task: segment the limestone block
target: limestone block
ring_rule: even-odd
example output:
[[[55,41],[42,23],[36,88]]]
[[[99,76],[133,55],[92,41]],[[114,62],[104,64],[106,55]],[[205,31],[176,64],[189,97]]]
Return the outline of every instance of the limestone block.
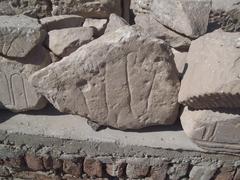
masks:
[[[237,47],[238,38],[240,37],[240,33],[229,33],[219,30],[211,33],[207,34],[192,42],[187,58],[187,69],[182,81],[180,90],[179,95],[179,102],[187,106],[197,109],[222,108],[235,108],[240,107],[240,98],[239,94],[240,90],[239,70],[240,66],[240,51]]]
[[[54,7],[53,11],[53,15],[68,14],[72,14],[79,15],[84,17],[93,18],[108,18],[111,13],[115,13],[121,16],[122,12],[121,4],[121,0],[72,0],[51,0]]]
[[[175,122],[178,112],[178,108],[177,97],[179,89],[179,83],[177,71],[173,59],[173,55],[170,49],[163,41],[150,37],[137,27],[124,26],[116,31],[108,33],[93,41],[81,47],[69,56],[62,59],[62,61],[52,64],[45,68],[37,72],[31,77],[31,81],[36,90],[43,95],[60,111],[79,115],[87,118],[100,124],[122,129],[136,129],[154,125],[167,124],[171,124]]]
[[[0,16],[0,54],[10,57],[25,57],[30,51],[44,40],[46,33],[45,31],[41,29],[41,26],[36,19],[31,18],[23,15],[18,15],[20,16]]]
[[[131,8],[135,14],[148,13],[150,12],[152,3],[153,0],[131,0]]]
[[[151,36],[165,40],[170,46],[177,49],[184,50],[188,49],[191,43],[191,40],[188,38],[176,33],[175,32],[170,30],[158,22],[152,15],[148,14],[140,14],[135,17],[135,23],[140,26],[145,30],[145,32],[149,33]]]
[[[95,29],[95,36],[98,37],[102,35],[102,33],[103,35],[106,28],[108,20],[106,19],[100,19],[86,18],[84,23],[83,26],[84,27],[91,27]]]
[[[0,108],[6,108],[16,112],[23,111],[39,109],[43,108],[46,104],[46,100],[42,96],[38,95],[31,85],[28,81],[28,77],[36,71],[46,66],[50,63],[50,56],[47,50],[42,47],[38,47],[33,51],[23,60],[19,59],[14,61],[0,56],[0,104],[1,104]]]
[[[115,14],[111,14],[109,18],[109,21],[106,28],[105,33],[112,31],[114,31],[123,26],[128,25],[129,25],[124,19]]]
[[[46,41],[45,40],[45,45],[56,55],[59,57],[64,57],[69,55],[83,45],[93,40],[94,33],[94,29],[89,27],[77,27],[73,28],[68,28],[57,30],[50,31],[48,34],[48,37]]]
[[[187,54],[189,53],[185,52],[182,52],[178,51],[173,48],[172,47],[172,51],[174,55],[174,59],[177,69],[178,70],[180,79],[182,79],[183,76],[186,70],[187,66]]]
[[[208,24],[209,15],[211,8],[211,0],[153,0],[153,2],[151,8],[152,13],[158,18],[159,22],[168,27],[178,32],[186,35],[187,36],[195,38],[206,33]]]
[[[45,30],[48,31],[59,29],[75,27],[79,27],[82,26],[83,22],[84,22],[84,18],[82,16],[74,15],[58,15],[60,16],[55,16],[47,17],[40,19],[40,22]]]
[[[240,153],[240,125],[239,127],[240,119],[240,114],[238,110],[233,111],[225,109],[211,110],[203,110],[195,111],[185,108],[183,113],[181,117],[181,122],[184,130],[187,135],[199,146],[204,149],[212,151],[216,151],[234,153]]]

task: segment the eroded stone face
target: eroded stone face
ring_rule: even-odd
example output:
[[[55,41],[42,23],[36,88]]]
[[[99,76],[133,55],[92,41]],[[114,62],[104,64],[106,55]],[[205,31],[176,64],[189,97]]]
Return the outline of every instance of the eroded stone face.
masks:
[[[111,13],[115,13],[121,16],[122,11],[121,4],[121,0],[72,0],[52,0],[52,3],[54,7],[53,9],[53,13],[54,15],[67,14],[76,14],[84,17],[97,18],[107,18]]]
[[[106,28],[105,33],[117,30],[119,28],[126,25],[130,25],[127,23],[127,21],[115,14],[111,14],[109,18],[109,21]]]
[[[45,31],[41,29],[41,26],[36,19],[31,18],[23,15],[18,15],[20,16],[0,16],[0,54],[1,54],[8,57],[19,57],[21,58],[26,56],[30,51],[44,40],[46,33]]]
[[[211,0],[166,0],[153,0],[153,2],[151,8],[152,13],[158,18],[159,22],[168,27],[178,32],[190,37],[198,37],[203,34],[206,33],[208,24],[209,15],[211,8]]]
[[[36,90],[47,98],[56,108],[62,112],[66,112],[83,116],[100,124],[122,129],[136,129],[154,125],[167,124],[172,124],[176,119],[178,112],[177,96],[179,88],[178,74],[173,60],[173,56],[169,47],[163,41],[147,36],[140,28],[125,26],[112,33],[108,33],[80,48],[69,56],[62,59],[62,61],[52,64],[36,73],[32,76],[31,81]]]
[[[222,109],[214,110],[206,110],[192,111],[187,108],[185,108],[183,113],[181,117],[181,121],[183,128],[185,132],[196,144],[202,148],[207,149],[213,151],[218,151],[234,153],[240,153],[240,133],[239,135],[240,128],[239,124],[240,120],[240,112],[237,110]]]
[[[187,58],[187,69],[182,81],[180,90],[179,95],[179,102],[185,105],[196,109],[223,108],[236,108],[240,107],[240,98],[239,94],[240,90],[239,70],[240,66],[240,51],[237,47],[237,43],[240,36],[240,33],[229,33],[219,30],[212,33],[207,34],[192,42]]]
[[[149,13],[151,9],[152,1],[154,0],[131,0],[131,9],[133,9],[133,12],[137,14],[142,13]]]
[[[1,108],[6,108],[16,112],[31,110],[35,110],[43,108],[47,103],[45,99],[40,95],[38,95],[32,86],[28,81],[28,77],[35,72],[42,68],[47,66],[51,62],[50,56],[47,50],[40,46],[35,49],[23,60],[19,59],[15,60],[8,59],[0,56],[0,100]]]
[[[191,40],[188,38],[176,33],[175,32],[170,30],[161,24],[150,14],[137,14],[135,18],[135,23],[143,28],[145,32],[150,34],[151,36],[162,39],[168,43],[171,47],[181,50],[187,50],[189,47],[191,43]]]
[[[64,57],[69,55],[83,45],[93,40],[94,33],[94,29],[89,27],[76,27],[74,28],[68,28],[57,30],[50,31],[48,34],[48,38],[46,39],[45,44],[53,53],[59,57]]]

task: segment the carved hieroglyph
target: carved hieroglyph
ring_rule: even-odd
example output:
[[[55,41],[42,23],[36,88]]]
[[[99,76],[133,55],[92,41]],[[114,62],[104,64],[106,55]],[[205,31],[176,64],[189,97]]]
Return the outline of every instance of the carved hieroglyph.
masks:
[[[28,81],[28,77],[34,72],[46,66],[50,63],[50,56],[47,50],[41,47],[39,47],[32,52],[23,60],[10,60],[0,56],[0,108],[6,108],[16,112],[23,111],[38,109],[43,108],[46,104],[46,100],[41,96],[36,93],[32,86]]]
[[[62,112],[67,112],[83,116],[102,125],[106,125],[122,129],[135,129],[153,125],[168,124],[174,123],[177,117],[178,109],[177,97],[179,89],[178,73],[173,60],[173,55],[169,47],[161,40],[149,37],[140,29],[136,27],[124,26],[116,31],[108,33],[93,41],[81,47],[69,56],[62,59],[62,61],[52,64],[45,68],[35,73],[31,78],[31,82],[38,92],[45,96],[56,108]]]
[[[208,24],[209,15],[211,8],[211,0],[153,0],[153,2],[151,8],[152,13],[158,18],[159,22],[168,27],[180,33],[190,37],[198,37],[203,34],[206,33]]]
[[[39,24],[37,19],[35,19],[22,15],[18,15],[20,16],[0,16],[0,54],[1,54],[8,57],[19,57],[21,58],[26,56],[30,51],[44,40],[46,33],[45,31],[41,29],[41,25]]]
[[[187,68],[181,84],[181,88],[179,94],[179,102],[185,105],[196,109],[223,108],[239,108],[240,106],[240,50],[237,46],[237,43],[240,36],[240,33],[229,33],[219,30],[212,33],[207,34],[192,42],[187,58]]]
[[[240,121],[240,111],[238,110],[233,111],[224,109],[218,110],[220,111],[206,110],[192,111],[187,108],[185,108],[183,113],[181,117],[181,122],[184,130],[187,135],[199,146],[206,149],[213,151],[218,151],[234,153],[240,153],[240,125],[239,127]]]

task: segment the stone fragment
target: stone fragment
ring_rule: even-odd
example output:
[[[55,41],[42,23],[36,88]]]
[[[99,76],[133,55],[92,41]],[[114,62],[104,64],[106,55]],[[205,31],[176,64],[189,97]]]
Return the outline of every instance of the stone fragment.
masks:
[[[210,180],[212,179],[214,175],[217,170],[217,167],[214,165],[208,164],[204,164],[206,165],[198,165],[193,167],[189,175],[189,180],[195,180],[199,179],[204,180]]]
[[[240,107],[240,98],[239,94],[240,90],[239,82],[240,82],[239,78],[240,76],[239,72],[240,64],[240,53],[239,49],[235,47],[236,43],[236,40],[240,37],[240,33],[229,33],[219,30],[208,34],[192,42],[187,58],[187,62],[188,66],[186,72],[182,81],[179,96],[179,102],[187,106],[189,106],[195,109],[222,108],[235,108]]]
[[[0,166],[0,177],[7,177],[11,176],[11,174],[9,170],[6,166]]]
[[[186,178],[188,174],[189,166],[190,168],[189,163],[183,163],[183,162],[179,164],[172,164],[174,165],[170,167],[168,171],[169,179],[176,180]]]
[[[117,160],[119,161],[109,164],[106,165],[106,170],[109,175],[113,177],[117,177],[121,178],[125,177],[125,173],[127,164],[125,161],[126,160]]]
[[[31,81],[38,92],[44,95],[56,108],[62,112],[67,112],[85,117],[102,125],[123,129],[136,129],[154,125],[167,124],[171,124],[175,122],[178,112],[178,107],[177,98],[179,87],[178,75],[170,48],[162,41],[151,37],[142,32],[141,28],[135,27],[125,26],[114,32],[107,33],[99,38],[83,46],[69,56],[56,63],[50,65],[32,76]]]
[[[13,60],[6,58],[0,56],[0,104],[0,108],[6,108],[16,112],[22,111],[42,109],[46,104],[46,100],[33,89],[32,85],[28,82],[28,78],[30,75],[51,63],[51,58],[48,51],[44,48],[40,46],[36,48],[26,57],[22,61],[22,59]]]
[[[233,168],[223,167],[222,167],[217,175],[216,174],[215,180],[234,180],[234,178],[235,170]]]
[[[77,0],[73,1],[65,0],[51,0],[54,7],[53,11],[53,15],[68,14],[73,14],[91,18],[108,18],[111,13],[115,13],[121,16],[122,12],[121,4],[121,0]]]
[[[109,21],[105,30],[105,33],[112,31],[114,31],[123,26],[128,25],[129,25],[127,22],[127,21],[115,14],[111,14],[109,18]]]
[[[103,177],[103,167],[102,163],[99,160],[91,158],[85,158],[84,163],[84,172],[91,177]]]
[[[138,164],[130,163],[127,165],[126,171],[127,177],[129,177],[131,179],[142,178],[146,177],[149,172],[150,168],[150,167],[144,164],[140,164],[142,163]]]
[[[165,180],[167,177],[168,164],[166,163],[162,163],[162,164],[155,166],[154,165],[151,169],[151,179],[154,180]]]
[[[173,48],[172,47],[172,51],[174,55],[174,59],[177,69],[178,70],[180,79],[182,79],[183,76],[187,68],[187,54],[189,53],[185,52],[182,52],[178,51]]]
[[[30,51],[44,40],[46,34],[44,30],[41,29],[41,26],[36,19],[31,18],[23,15],[18,15],[20,16],[0,16],[0,54],[10,57],[25,57]]]
[[[76,177],[80,177],[82,175],[83,163],[83,158],[81,157],[70,157],[67,156],[63,158],[63,171],[68,174],[70,174]]]
[[[131,0],[131,8],[135,14],[148,13],[150,13],[152,2],[154,0]]]
[[[212,8],[213,10],[217,10],[221,9],[222,10],[227,11],[231,9],[233,5],[237,5],[239,2],[239,0],[231,0],[225,1],[227,0],[212,0]]]
[[[75,27],[79,27],[83,25],[84,19],[82,16],[74,15],[58,15],[60,16],[55,16],[47,17],[40,19],[40,22],[45,30],[48,32],[53,30],[60,29]]]
[[[68,28],[57,30],[53,30],[48,33],[48,37],[45,42],[45,44],[56,56],[60,57],[64,57],[69,55],[83,45],[93,40],[94,33],[94,29],[93,28],[85,27],[77,27],[73,28]]]
[[[214,110],[206,110],[192,111],[187,108],[185,108],[183,113],[181,117],[181,122],[185,133],[199,146],[204,149],[212,151],[216,151],[234,153],[240,153],[240,133],[239,135],[240,128],[238,125],[240,121],[240,116],[238,110],[231,110],[221,109],[213,111]]]
[[[43,161],[41,157],[36,156],[36,154],[32,153],[27,153],[25,157],[26,163],[28,167],[29,168],[34,171],[42,171],[44,170],[44,166]]]
[[[187,36],[195,38],[200,36],[206,33],[208,24],[209,14],[211,10],[211,0],[166,0],[153,0],[153,2],[151,8],[152,13],[156,16],[159,22],[168,27],[178,32],[186,35]]]
[[[152,36],[157,38],[162,39],[167,42],[170,46],[176,49],[183,50],[187,51],[191,43],[191,40],[188,38],[176,33],[175,32],[170,30],[161,24],[150,14],[140,14],[135,17],[135,23],[143,28],[145,32],[149,33]]]
[[[50,0],[1,0],[0,3],[0,15],[9,15],[24,14],[28,16],[36,18],[40,18],[51,15],[52,7]]]
[[[84,27],[91,27],[95,29],[95,36],[98,37],[102,35],[102,33],[103,35],[107,25],[107,21],[108,23],[107,19],[98,19],[86,18],[84,23],[83,26]]]

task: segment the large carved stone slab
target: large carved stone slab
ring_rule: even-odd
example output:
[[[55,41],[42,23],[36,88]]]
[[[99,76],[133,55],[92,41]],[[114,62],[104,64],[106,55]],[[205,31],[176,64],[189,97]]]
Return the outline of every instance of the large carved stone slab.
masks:
[[[60,57],[64,57],[69,55],[83,45],[93,40],[94,33],[94,29],[89,27],[77,27],[73,28],[68,28],[57,30],[50,31],[48,34],[48,38],[47,38],[45,43],[48,48],[56,55]]]
[[[54,7],[53,12],[54,15],[67,14],[76,14],[84,17],[97,18],[107,18],[111,13],[115,13],[121,16],[122,12],[121,4],[121,0],[76,0],[72,1],[66,0],[51,0]]]
[[[11,60],[0,56],[0,100],[1,108],[6,108],[17,112],[31,110],[40,109],[44,107],[47,103],[45,99],[40,95],[38,95],[32,86],[28,81],[28,77],[35,72],[42,68],[47,66],[50,62],[50,56],[47,50],[42,47],[38,47],[32,52],[23,60],[17,59],[19,60]]]
[[[240,108],[240,94],[239,96],[240,88],[240,70],[240,50],[237,45],[238,40],[240,36],[240,33],[229,33],[219,30],[212,33],[207,34],[192,42],[187,58],[187,69],[182,81],[179,96],[179,102],[187,106],[197,109],[203,109],[223,107],[228,108]]]
[[[100,124],[122,129],[136,129],[154,125],[171,124],[175,122],[178,112],[177,96],[179,89],[179,85],[178,75],[170,48],[161,40],[149,37],[149,36],[136,27],[124,26],[116,31],[108,33],[93,41],[81,47],[69,56],[62,59],[62,61],[52,64],[34,74],[31,79],[33,86],[53,104],[60,111],[79,115],[87,118]]]
[[[164,26],[159,22],[150,14],[137,14],[135,18],[135,23],[140,26],[145,30],[145,32],[149,33],[151,36],[165,40],[171,47],[182,50],[188,50],[189,47],[191,43],[191,41],[190,39],[179,34],[175,32],[170,30]]]
[[[198,37],[203,34],[206,33],[208,24],[209,15],[211,8],[211,0],[153,0],[153,2],[151,8],[152,13],[155,15],[162,24],[178,32],[190,37]]]
[[[82,26],[85,19],[81,16],[75,15],[58,15],[60,16],[55,16],[47,17],[40,19],[40,22],[45,30],[49,32],[49,31],[59,29],[75,27],[79,27]]]
[[[240,153],[240,125],[239,127],[240,119],[240,110],[234,110],[220,109],[219,111],[207,110],[192,111],[187,108],[185,108],[183,113],[181,117],[181,121],[183,128],[185,132],[196,144],[202,148],[207,149],[211,151],[217,151],[233,153]]]
[[[46,34],[44,30],[41,29],[41,25],[39,24],[37,19],[35,19],[22,15],[18,15],[20,16],[0,16],[0,54],[1,54],[8,57],[25,57],[30,51],[44,40]]]

